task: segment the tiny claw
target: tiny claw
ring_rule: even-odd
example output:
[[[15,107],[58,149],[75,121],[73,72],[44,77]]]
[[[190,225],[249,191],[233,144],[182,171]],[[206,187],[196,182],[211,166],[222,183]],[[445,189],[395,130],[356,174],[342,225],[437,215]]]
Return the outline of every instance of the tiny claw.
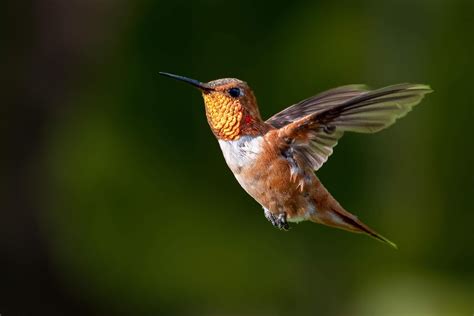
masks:
[[[268,210],[264,208],[264,214],[268,221],[275,227],[276,227],[281,230],[287,231],[290,227],[287,221],[287,216],[286,212],[280,213],[276,216]]]
[[[287,215],[284,211],[283,213],[280,213],[277,218],[277,222],[278,228],[285,231],[289,230],[289,225],[287,221]]]

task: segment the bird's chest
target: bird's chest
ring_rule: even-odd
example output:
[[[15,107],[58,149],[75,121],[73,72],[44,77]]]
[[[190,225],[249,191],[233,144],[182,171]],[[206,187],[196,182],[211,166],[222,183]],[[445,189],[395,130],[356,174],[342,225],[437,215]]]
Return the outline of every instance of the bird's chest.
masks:
[[[264,140],[262,136],[244,136],[236,140],[227,141],[223,140],[219,140],[219,144],[221,148],[224,157],[229,167],[236,176],[240,174],[243,171],[253,166],[263,153],[263,140]]]
[[[244,190],[254,198],[260,202],[261,192],[265,191],[265,183],[268,176],[268,166],[265,166],[266,157],[268,157],[268,143],[267,145],[263,136],[243,136],[238,139],[239,140],[229,141],[218,140],[225,159],[229,167],[237,180]]]
[[[229,167],[244,190],[263,205],[267,204],[266,201],[271,198],[278,198],[279,192],[286,191],[286,187],[289,177],[289,167],[282,157],[279,156],[271,145],[261,136],[244,136],[234,141],[219,141],[224,157]]]
[[[233,141],[218,140],[225,159],[242,188],[263,206],[272,212],[276,213],[284,211],[288,214],[289,220],[301,220],[298,216],[308,210],[308,200],[313,184],[317,181],[312,171],[301,168],[293,154],[287,153],[282,153],[278,146],[274,145],[271,138],[245,136]]]

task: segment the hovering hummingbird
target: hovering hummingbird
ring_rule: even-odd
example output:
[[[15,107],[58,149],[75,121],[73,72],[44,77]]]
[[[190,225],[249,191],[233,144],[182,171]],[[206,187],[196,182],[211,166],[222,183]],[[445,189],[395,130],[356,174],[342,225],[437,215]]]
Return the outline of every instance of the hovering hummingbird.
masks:
[[[235,78],[218,79],[207,83],[168,73],[160,72],[162,75],[186,82],[200,89],[203,95],[208,123],[218,141],[227,164],[244,190],[263,207],[265,217],[276,227],[283,230],[289,230],[289,222],[310,221],[358,233],[365,233],[396,248],[396,245],[364,224],[354,215],[345,210],[321,183],[315,173],[326,161],[344,132],[375,133],[393,124],[397,118],[402,117],[421,101],[425,94],[433,92],[428,85],[403,83],[369,91],[365,85],[346,85],[320,93],[291,106],[276,114],[265,121],[261,118],[255,95],[247,83]]]

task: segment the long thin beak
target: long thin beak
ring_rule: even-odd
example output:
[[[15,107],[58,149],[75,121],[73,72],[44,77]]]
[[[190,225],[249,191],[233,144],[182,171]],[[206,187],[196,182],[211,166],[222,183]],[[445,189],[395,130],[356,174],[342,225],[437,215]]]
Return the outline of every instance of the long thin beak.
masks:
[[[200,89],[200,90],[208,92],[213,90],[215,90],[208,85],[208,84],[200,82],[200,81],[177,75],[169,73],[163,72],[159,72],[159,74],[164,76],[168,77],[181,81],[188,83]]]

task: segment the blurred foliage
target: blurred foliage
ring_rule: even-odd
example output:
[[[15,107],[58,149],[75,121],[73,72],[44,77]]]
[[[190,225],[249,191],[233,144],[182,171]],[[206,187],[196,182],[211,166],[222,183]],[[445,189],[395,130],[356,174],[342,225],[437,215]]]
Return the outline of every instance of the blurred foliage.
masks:
[[[41,187],[43,212],[42,225],[54,266],[64,281],[64,291],[105,314],[165,315],[471,315],[474,311],[474,268],[473,233],[474,155],[470,125],[474,118],[472,84],[474,46],[472,31],[473,1],[358,1],[351,4],[334,1],[296,1],[276,3],[245,1],[226,3],[210,0],[200,2],[143,0],[117,5],[107,33],[85,55],[84,65],[74,73],[74,84],[79,87],[62,100],[64,107],[48,126],[41,158],[45,178]],[[435,90],[413,112],[389,129],[375,135],[344,135],[333,155],[317,175],[343,206],[399,245],[399,252],[366,237],[307,223],[296,225],[287,234],[276,230],[265,220],[260,206],[242,190],[227,167],[205,119],[203,105],[199,93],[185,85],[157,76],[158,71],[167,71],[206,81],[224,77],[236,77],[247,81],[256,92],[264,118],[322,90],[349,83],[365,83],[375,87],[401,82],[429,83]]]

